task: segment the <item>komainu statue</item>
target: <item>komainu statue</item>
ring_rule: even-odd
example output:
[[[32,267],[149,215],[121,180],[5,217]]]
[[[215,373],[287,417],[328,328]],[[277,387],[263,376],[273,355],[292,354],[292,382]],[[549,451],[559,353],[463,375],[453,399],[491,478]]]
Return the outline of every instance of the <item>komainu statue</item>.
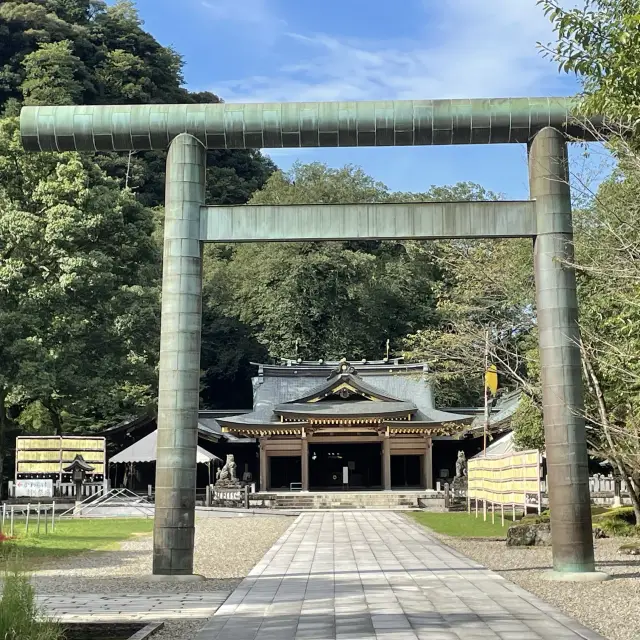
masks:
[[[227,454],[226,462],[224,466],[216,472],[216,480],[215,487],[233,488],[240,487],[241,485],[237,478],[236,471],[237,466],[233,454]]]
[[[461,478],[466,477],[467,473],[467,462],[466,457],[463,451],[459,451],[458,456],[456,462],[456,471],[455,478]]]
[[[456,473],[452,484],[454,491],[466,490],[467,486],[467,462],[466,457],[463,451],[459,451],[456,463]]]

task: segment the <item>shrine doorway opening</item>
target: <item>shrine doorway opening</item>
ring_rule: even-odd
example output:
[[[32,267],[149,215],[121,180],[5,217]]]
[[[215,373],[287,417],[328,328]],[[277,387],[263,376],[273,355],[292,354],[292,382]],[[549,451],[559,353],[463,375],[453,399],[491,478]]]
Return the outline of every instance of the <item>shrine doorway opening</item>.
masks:
[[[269,461],[269,469],[270,477],[269,488],[274,491],[283,490],[289,490],[292,483],[301,483],[302,473],[300,456],[270,456]]]
[[[345,488],[343,480],[343,468],[348,467],[348,489],[364,490],[362,489],[382,490],[382,450],[381,443],[375,442],[367,443],[309,443],[309,484],[311,490],[341,490]]]
[[[391,483],[392,489],[419,489],[423,488],[423,481],[424,473],[423,469],[424,459],[424,455],[392,455],[390,460],[391,464]]]

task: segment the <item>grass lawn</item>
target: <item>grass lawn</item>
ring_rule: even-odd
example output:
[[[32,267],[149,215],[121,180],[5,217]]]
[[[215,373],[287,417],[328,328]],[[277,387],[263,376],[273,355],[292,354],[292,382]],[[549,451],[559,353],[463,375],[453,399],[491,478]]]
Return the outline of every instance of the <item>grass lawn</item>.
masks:
[[[33,522],[30,523],[29,534],[24,534],[24,521],[16,521],[15,526],[15,539],[0,543],[0,555],[16,552],[29,564],[52,558],[57,558],[93,550],[105,550],[117,548],[118,543],[134,535],[151,533],[153,529],[153,519],[135,518],[109,519],[91,519],[63,520],[55,522],[55,531],[45,534],[42,525],[40,535],[32,533]]]
[[[438,533],[454,537],[506,537],[507,529],[511,522],[511,515],[505,514],[505,527],[502,526],[500,514],[496,512],[495,525],[491,521],[491,514],[487,513],[487,521],[485,522],[481,513],[476,519],[474,511],[470,514],[458,512],[447,513],[425,512],[411,512],[407,514],[422,525]]]

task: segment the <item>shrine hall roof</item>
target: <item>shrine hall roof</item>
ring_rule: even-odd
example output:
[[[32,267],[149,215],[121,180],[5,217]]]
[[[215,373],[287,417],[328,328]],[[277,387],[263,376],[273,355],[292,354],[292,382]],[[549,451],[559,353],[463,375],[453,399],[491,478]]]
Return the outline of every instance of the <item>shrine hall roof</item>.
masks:
[[[433,424],[469,422],[474,416],[445,412],[435,409],[432,388],[427,376],[427,367],[423,364],[405,364],[399,359],[371,362],[352,361],[330,362],[288,361],[280,365],[258,365],[258,375],[253,379],[254,397],[253,412],[219,419],[220,424],[232,430],[234,425],[270,425],[280,424],[280,417],[284,411],[290,419],[299,416],[299,422],[305,422],[305,416],[315,415],[319,417],[324,413],[339,410],[341,415],[347,417],[380,415],[392,421],[397,412],[411,414],[411,424]],[[347,383],[363,395],[362,401],[352,398],[344,402],[333,398],[310,400],[341,381]],[[348,371],[341,373],[335,369],[344,364],[348,365]],[[375,396],[374,401],[369,396]]]
[[[276,405],[273,411],[278,415],[316,416],[327,417],[354,416],[382,416],[415,414],[417,407],[413,402],[399,401],[382,402],[365,400],[359,401],[352,401],[346,400],[333,402],[297,403],[287,403]]]

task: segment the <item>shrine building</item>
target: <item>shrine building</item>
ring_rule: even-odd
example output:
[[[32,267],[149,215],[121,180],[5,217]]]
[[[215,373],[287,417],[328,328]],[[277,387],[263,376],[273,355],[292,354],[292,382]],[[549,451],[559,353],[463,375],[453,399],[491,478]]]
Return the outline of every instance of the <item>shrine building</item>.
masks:
[[[454,439],[475,416],[436,409],[425,364],[404,364],[401,357],[376,361],[313,362],[284,360],[280,365],[256,364],[259,373],[253,380],[253,411],[236,415],[217,417],[222,433],[259,443],[259,491],[299,490],[308,491],[349,490],[433,489],[436,479],[442,478],[441,467],[450,468],[459,447]]]

